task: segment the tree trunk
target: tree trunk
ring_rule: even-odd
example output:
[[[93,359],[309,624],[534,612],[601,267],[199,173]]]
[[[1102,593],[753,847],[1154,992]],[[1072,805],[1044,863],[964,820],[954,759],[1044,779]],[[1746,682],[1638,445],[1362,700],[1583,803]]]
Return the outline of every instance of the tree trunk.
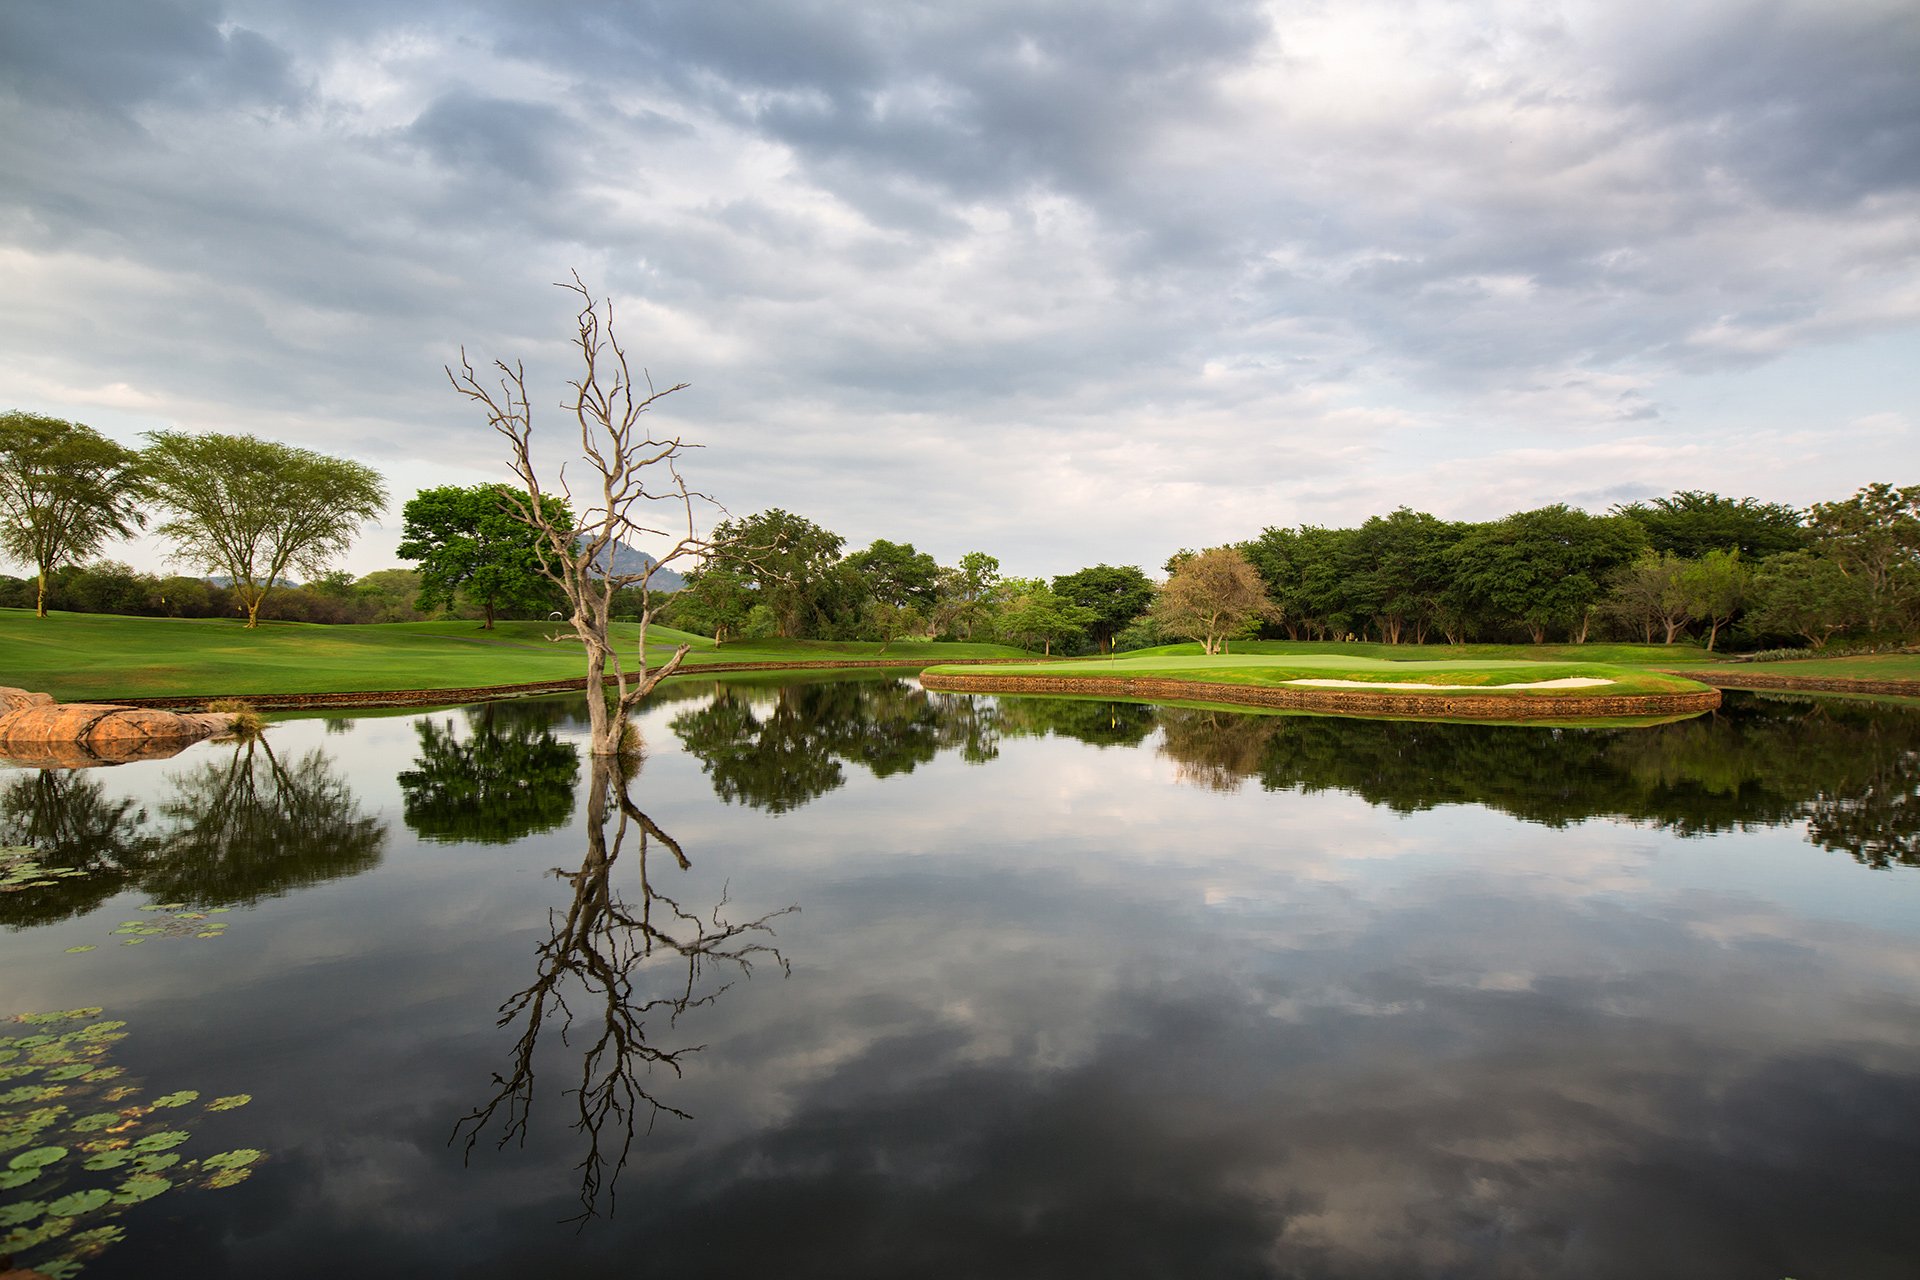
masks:
[[[483,602],[484,618],[483,629],[488,630],[494,629],[495,611],[492,601],[490,599]]]
[[[248,595],[245,599],[247,616],[246,629],[257,629],[258,613],[264,598],[264,593],[257,595]]]
[[[38,585],[36,605],[36,617],[43,618],[48,616],[46,605],[46,575],[44,571],[38,575]]]

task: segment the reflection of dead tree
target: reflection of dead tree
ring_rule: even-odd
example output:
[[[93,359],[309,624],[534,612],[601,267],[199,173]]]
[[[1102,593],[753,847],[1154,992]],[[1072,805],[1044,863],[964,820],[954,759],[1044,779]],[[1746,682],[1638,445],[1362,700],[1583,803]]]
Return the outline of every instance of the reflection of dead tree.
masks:
[[[507,1075],[494,1075],[495,1097],[457,1122],[451,1142],[464,1138],[469,1157],[483,1129],[498,1115],[504,1124],[497,1145],[525,1141],[534,1097],[535,1051],[541,1030],[550,1018],[559,1018],[563,1044],[576,1016],[567,994],[591,1006],[602,1024],[582,1055],[573,1127],[588,1137],[588,1149],[581,1162],[581,1220],[594,1215],[603,1188],[612,1207],[613,1186],[629,1157],[637,1126],[649,1130],[660,1112],[687,1119],[688,1113],[654,1096],[647,1079],[657,1067],[682,1074],[681,1058],[705,1047],[699,1043],[666,1049],[648,1040],[649,1017],[673,1027],[683,1012],[712,1004],[732,983],[707,984],[708,970],[717,964],[750,976],[756,960],[769,959],[787,973],[789,963],[776,947],[759,939],[774,935],[769,921],[798,908],[790,907],[741,924],[725,920],[726,894],[705,918],[658,889],[649,876],[649,853],[658,844],[685,870],[692,866],[679,844],[633,803],[614,762],[596,756],[589,797],[586,856],[578,872],[555,871],[574,891],[564,913],[552,913],[553,936],[539,948],[536,980],[501,1005],[498,1026],[522,1022]],[[629,901],[616,886],[611,872],[631,831],[636,839],[637,900]],[[640,990],[637,980],[663,971],[646,963],[658,956],[672,977],[657,988]]]

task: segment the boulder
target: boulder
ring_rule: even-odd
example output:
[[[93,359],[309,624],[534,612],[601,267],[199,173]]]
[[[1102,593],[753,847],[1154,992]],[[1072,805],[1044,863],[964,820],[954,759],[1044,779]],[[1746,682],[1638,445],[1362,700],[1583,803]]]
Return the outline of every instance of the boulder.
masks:
[[[74,768],[172,756],[190,744],[230,729],[235,717],[220,713],[181,713],[108,704],[57,703],[47,694],[0,686],[0,757],[35,767]]]

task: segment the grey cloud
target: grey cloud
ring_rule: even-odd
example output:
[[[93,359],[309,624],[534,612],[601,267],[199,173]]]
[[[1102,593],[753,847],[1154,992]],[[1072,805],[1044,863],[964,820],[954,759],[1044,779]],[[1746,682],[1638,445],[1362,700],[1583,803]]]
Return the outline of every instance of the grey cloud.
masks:
[[[222,32],[220,4],[190,0],[89,0],[85,3],[10,4],[0,8],[0,82],[37,101],[122,115],[142,102],[162,96],[186,95],[226,101],[296,102],[303,92],[291,76],[287,53],[258,33],[242,28]]]

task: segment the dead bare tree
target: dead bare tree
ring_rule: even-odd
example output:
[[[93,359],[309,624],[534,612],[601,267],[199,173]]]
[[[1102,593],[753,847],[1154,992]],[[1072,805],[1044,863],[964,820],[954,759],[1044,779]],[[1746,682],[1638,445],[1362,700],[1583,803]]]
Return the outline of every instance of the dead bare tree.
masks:
[[[507,1073],[494,1075],[495,1096],[457,1122],[451,1141],[463,1139],[469,1158],[483,1130],[498,1116],[503,1122],[497,1145],[525,1141],[534,1098],[535,1048],[548,1021],[559,1020],[564,1043],[576,1017],[568,992],[599,1014],[597,1034],[586,1038],[577,1087],[567,1090],[577,1105],[573,1128],[587,1136],[588,1148],[581,1161],[580,1220],[597,1215],[603,1192],[610,1210],[618,1175],[628,1161],[636,1132],[648,1130],[661,1113],[689,1119],[688,1113],[657,1097],[649,1082],[656,1068],[680,1076],[683,1058],[705,1047],[696,1043],[669,1048],[656,1043],[659,1023],[671,1030],[688,1011],[711,1004],[732,985],[709,978],[714,965],[750,977],[755,961],[768,959],[786,973],[788,961],[769,941],[772,920],[798,908],[789,907],[744,923],[725,920],[726,895],[706,916],[689,910],[650,880],[648,858],[654,844],[668,851],[682,871],[692,866],[681,846],[631,801],[618,762],[595,758],[589,794],[586,856],[578,872],[555,870],[573,889],[565,911],[552,913],[553,936],[539,948],[535,982],[500,1005],[499,1026],[522,1023]],[[636,835],[637,899],[622,894],[612,874],[628,834]],[[646,965],[649,958],[679,956],[679,966]],[[659,984],[640,990],[643,976]]]
[[[518,516],[538,532],[546,573],[562,588],[572,608],[571,622],[586,651],[591,754],[600,758],[631,749],[627,725],[638,704],[684,661],[689,646],[681,645],[665,662],[650,666],[646,632],[655,612],[648,586],[655,571],[698,555],[710,546],[696,530],[696,504],[713,499],[689,487],[678,466],[690,446],[678,434],[654,433],[648,414],[658,401],[687,387],[685,382],[657,389],[644,368],[635,380],[626,351],[614,333],[612,301],[596,299],[577,274],[556,285],[579,296],[575,344],[583,368],[562,408],[575,414],[580,450],[597,483],[570,528],[562,528],[541,502],[546,491],[533,458],[533,422],[522,362],[493,361],[498,386],[484,385],[462,347],[460,371],[445,369],[455,391],[485,408],[490,425],[506,439],[520,491],[510,495]],[[632,670],[624,664],[610,636],[610,614],[617,592],[636,587],[640,596],[639,633]],[[670,539],[668,547],[638,572],[616,572],[615,557],[620,546],[639,536]],[[576,498],[563,465],[557,475],[558,488],[571,509]],[[615,682],[610,706],[605,683],[609,666]]]

